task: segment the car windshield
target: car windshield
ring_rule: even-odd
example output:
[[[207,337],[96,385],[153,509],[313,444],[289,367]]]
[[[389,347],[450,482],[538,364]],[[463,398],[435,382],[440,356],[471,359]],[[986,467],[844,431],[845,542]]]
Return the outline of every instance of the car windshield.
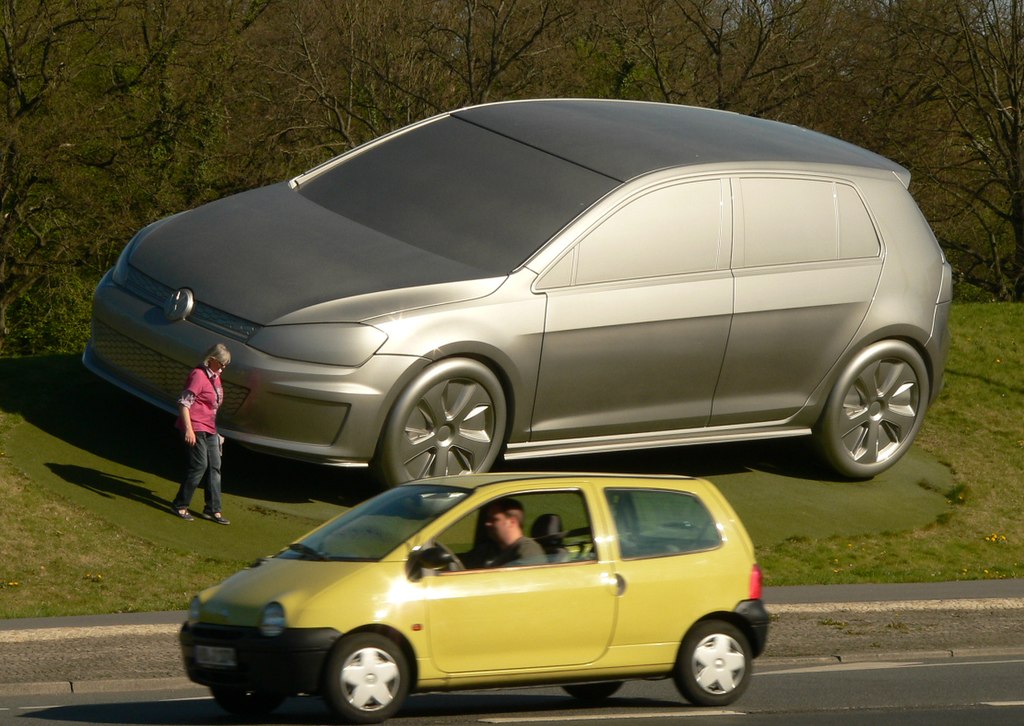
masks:
[[[395,488],[376,496],[337,518],[289,547],[280,557],[292,559],[378,561],[423,527],[467,497],[469,490],[449,486],[431,485],[410,485]]]
[[[355,154],[301,185],[298,192],[308,199],[354,221],[429,252],[477,268],[485,274],[504,275],[520,264],[561,228],[619,183],[615,180],[516,141],[455,118],[446,118],[422,126]]]

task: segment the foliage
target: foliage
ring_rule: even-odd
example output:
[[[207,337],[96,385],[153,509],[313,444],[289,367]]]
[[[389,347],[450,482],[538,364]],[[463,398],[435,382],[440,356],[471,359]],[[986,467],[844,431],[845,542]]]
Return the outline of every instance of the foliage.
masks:
[[[911,168],[915,194],[949,256],[968,299],[1020,301],[1024,287],[1024,0],[955,0],[947,3],[877,0],[812,1],[795,0],[536,0],[252,0],[215,4],[200,0],[78,0],[73,3],[21,0],[4,4],[0,21],[0,101],[0,355],[81,345],[56,323],[44,332],[25,333],[38,309],[75,304],[64,283],[71,274],[93,284],[134,232],[150,221],[237,191],[279,180],[405,124],[463,105],[524,97],[589,96],[654,100],[717,107],[803,125],[870,148]]]

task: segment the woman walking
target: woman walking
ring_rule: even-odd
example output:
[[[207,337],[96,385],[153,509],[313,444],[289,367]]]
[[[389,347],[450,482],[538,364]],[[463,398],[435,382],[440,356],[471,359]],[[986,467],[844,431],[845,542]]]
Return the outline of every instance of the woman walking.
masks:
[[[202,516],[224,526],[230,523],[221,513],[221,462],[222,440],[216,429],[216,413],[223,400],[223,389],[220,376],[232,359],[226,345],[218,343],[207,351],[201,364],[191,371],[178,402],[179,415],[176,424],[188,448],[188,461],[186,474],[171,507],[177,516],[186,521],[193,520],[189,507],[196,488],[205,480],[205,503]]]

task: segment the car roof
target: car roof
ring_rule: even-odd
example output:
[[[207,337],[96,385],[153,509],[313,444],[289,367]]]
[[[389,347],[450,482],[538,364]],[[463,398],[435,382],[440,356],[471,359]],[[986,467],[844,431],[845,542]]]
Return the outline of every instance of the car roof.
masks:
[[[552,99],[504,102],[475,106],[452,112],[450,115],[623,182],[645,173],[667,167],[736,162],[797,162],[864,167],[892,172],[908,184],[909,172],[899,164],[858,146],[801,127],[720,110],[662,103],[590,99]]]

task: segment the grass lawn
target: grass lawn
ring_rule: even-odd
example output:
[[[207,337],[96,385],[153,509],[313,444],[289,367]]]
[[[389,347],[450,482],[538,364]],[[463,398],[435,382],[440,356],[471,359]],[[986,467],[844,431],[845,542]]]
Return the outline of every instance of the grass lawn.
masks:
[[[168,512],[184,463],[171,417],[116,390],[84,370],[75,356],[0,360],[0,493],[9,514],[0,543],[0,618],[175,609],[183,609],[193,593],[263,555],[272,554],[313,526],[372,494],[376,487],[363,472],[304,465],[257,454],[228,443],[225,452],[224,510],[234,524],[224,528],[201,520],[182,522]],[[1024,502],[1024,305],[957,305],[953,312],[953,343],[944,394],[929,413],[916,447],[895,468],[869,482],[839,482],[813,461],[803,440],[697,447],[546,460],[538,464],[545,469],[695,474],[713,480],[737,508],[755,542],[770,585],[1024,577],[1024,539],[1020,520]],[[197,493],[193,509],[202,507],[202,492]]]

